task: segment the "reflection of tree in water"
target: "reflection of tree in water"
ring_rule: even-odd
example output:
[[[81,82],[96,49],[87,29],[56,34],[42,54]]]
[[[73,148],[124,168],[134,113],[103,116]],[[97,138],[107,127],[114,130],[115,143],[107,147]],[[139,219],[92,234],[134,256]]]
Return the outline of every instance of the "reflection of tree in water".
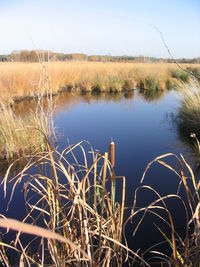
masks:
[[[146,89],[148,90],[143,89],[139,89],[138,91],[139,93],[145,101],[151,102],[152,101],[156,102],[157,101],[164,97],[165,92],[164,90],[160,90],[158,89],[154,90]]]

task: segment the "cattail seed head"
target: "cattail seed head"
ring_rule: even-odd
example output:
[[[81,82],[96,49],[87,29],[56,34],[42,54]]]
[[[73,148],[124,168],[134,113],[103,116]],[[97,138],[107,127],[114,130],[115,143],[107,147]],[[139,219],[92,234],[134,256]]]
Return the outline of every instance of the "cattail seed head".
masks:
[[[113,141],[111,141],[110,145],[109,149],[110,147],[110,161],[112,168],[114,168],[115,160],[115,145]]]

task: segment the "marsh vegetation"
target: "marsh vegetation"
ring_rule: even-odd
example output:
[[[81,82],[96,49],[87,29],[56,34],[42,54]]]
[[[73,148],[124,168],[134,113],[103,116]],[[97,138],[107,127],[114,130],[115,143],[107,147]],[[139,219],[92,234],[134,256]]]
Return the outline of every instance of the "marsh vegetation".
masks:
[[[44,148],[43,138],[41,136],[41,130],[46,133],[50,132],[48,122],[52,114],[52,105],[47,116],[45,116],[42,98],[46,97],[48,101],[54,95],[65,92],[97,95],[101,93],[119,94],[121,91],[128,96],[134,89],[138,88],[146,100],[157,99],[163,96],[165,90],[183,87],[190,81],[189,74],[179,69],[176,65],[163,63],[148,64],[140,63],[84,62],[60,62],[36,63],[2,62],[0,65],[0,90],[1,114],[0,125],[1,135],[0,142],[1,158],[11,158],[14,156],[27,154],[29,152],[35,152]],[[36,106],[39,99],[39,105],[40,113],[35,114],[30,112],[25,119],[15,115],[15,110],[10,107],[24,99],[34,99]],[[198,74],[199,65],[195,64],[192,68],[187,65],[181,66]]]
[[[200,136],[200,91],[198,87],[197,89],[196,89],[192,91],[187,91],[184,93],[184,97],[183,97],[179,112],[179,115],[180,123],[182,127],[188,135],[191,133],[195,133],[199,138]]]
[[[5,218],[5,213],[0,220],[0,226],[6,229],[8,227],[18,232],[16,240],[8,245],[4,241],[0,241],[0,261],[3,266],[9,266],[13,264],[8,255],[12,255],[22,264],[41,266],[47,265],[60,266],[76,266],[80,264],[86,266],[121,266],[125,263],[132,265],[151,266],[158,263],[167,266],[192,266],[199,262],[199,223],[199,180],[195,178],[192,169],[183,156],[178,157],[173,153],[166,153],[166,147],[160,150],[161,143],[167,139],[166,144],[170,141],[179,142],[170,136],[169,141],[163,133],[167,130],[160,122],[166,108],[171,107],[176,92],[170,89],[185,87],[190,80],[190,76],[171,64],[156,64],[63,62],[52,62],[45,66],[34,63],[1,63],[0,82],[1,89],[0,140],[1,158],[8,158],[30,155],[24,168],[15,175],[11,172],[16,164],[12,164],[6,173],[2,182],[4,196],[11,206],[15,195],[19,194],[18,188],[24,191],[25,200],[22,206],[28,212],[22,222]],[[132,222],[131,243],[140,244],[134,239],[149,213],[163,223],[156,223],[156,230],[171,250],[168,254],[156,247],[143,251],[134,248],[130,245],[130,222]],[[188,126],[188,133],[197,126],[199,95],[197,91],[192,94],[184,94],[183,100],[178,116],[184,127]],[[88,139],[94,141],[94,136],[98,138],[97,148],[101,139],[109,138],[115,134],[114,139],[126,140],[116,156],[121,169],[114,163],[113,149],[107,152],[105,145],[101,146],[102,153],[95,150],[86,142],[76,142],[80,135],[84,136],[86,130]],[[65,146],[64,142],[59,143],[64,150],[56,149],[52,142],[55,136],[54,125],[60,118],[62,128],[67,127],[67,134],[72,136],[76,144]],[[132,176],[137,165],[139,166],[138,173],[144,170],[144,163],[140,164],[141,158],[152,159],[153,155],[147,151],[155,150],[164,154],[156,158],[147,167],[141,180],[142,185],[133,191],[130,188]],[[148,175],[148,170],[156,162],[168,170],[163,180],[162,172],[156,173],[162,177],[164,192],[160,193],[159,180],[154,186]],[[16,102],[32,98],[33,107],[26,115],[16,107]],[[177,207],[182,211],[181,220],[184,230],[181,234],[177,228],[178,219],[173,209]],[[73,117],[64,117],[67,108],[79,106],[78,113]],[[57,95],[61,100],[53,121],[54,101],[53,95]],[[122,102],[126,108],[134,100],[134,107],[130,106],[131,114],[118,109]],[[24,234],[37,235],[34,239],[30,238],[23,244]],[[146,192],[146,203],[140,201],[140,192]],[[166,192],[176,185],[177,193],[170,194]],[[165,180],[169,181],[170,176],[174,179],[169,188]],[[117,175],[122,170],[127,174],[127,178]],[[140,140],[135,138],[133,146],[133,136],[141,136]],[[192,72],[199,72],[195,66]],[[134,158],[136,165],[131,168]],[[150,227],[145,224],[145,228],[149,231]],[[26,111],[28,102],[24,102]],[[192,226],[189,232],[189,221]],[[175,184],[174,177],[178,178]],[[87,110],[88,105],[92,108]],[[126,230],[128,226],[128,237]],[[148,137],[144,133],[148,133]]]
[[[177,66],[173,64],[161,63],[147,64],[149,63],[119,63],[87,62],[49,62],[45,68],[49,75],[53,94],[56,94],[63,91],[76,90],[84,92],[117,92],[129,90],[133,90],[135,87],[146,90],[163,90],[183,86],[183,84],[189,81],[189,74],[179,70]],[[12,104],[12,101],[18,101],[21,99],[34,97],[38,89],[38,84],[40,83],[41,73],[41,67],[39,63],[29,63],[12,62],[8,63],[0,63],[0,99],[5,103]],[[197,63],[194,67],[195,72],[199,69],[199,66]],[[182,65],[185,69],[189,65]]]

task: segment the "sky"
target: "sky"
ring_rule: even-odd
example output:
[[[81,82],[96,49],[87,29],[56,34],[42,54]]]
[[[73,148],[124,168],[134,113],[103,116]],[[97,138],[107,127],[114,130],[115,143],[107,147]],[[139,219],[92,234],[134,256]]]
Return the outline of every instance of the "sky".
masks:
[[[0,54],[7,54],[14,50],[30,49],[42,49],[59,52],[70,53],[85,53],[91,55],[95,54],[104,55],[121,55],[138,56],[140,55],[158,57],[170,57],[164,45],[160,35],[155,29],[155,26],[161,31],[168,46],[174,57],[179,58],[183,57],[187,58],[200,57],[200,0],[71,0],[0,0]]]

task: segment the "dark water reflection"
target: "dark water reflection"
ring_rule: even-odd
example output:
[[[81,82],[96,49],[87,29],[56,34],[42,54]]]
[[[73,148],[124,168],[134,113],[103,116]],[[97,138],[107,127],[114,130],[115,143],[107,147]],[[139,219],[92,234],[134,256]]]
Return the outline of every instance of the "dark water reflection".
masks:
[[[170,152],[178,154],[181,153],[190,161],[190,148],[181,139],[169,116],[172,112],[176,116],[180,95],[176,91],[164,92],[160,92],[152,95],[147,92],[135,91],[115,94],[84,94],[80,95],[74,94],[64,94],[54,98],[56,104],[55,115],[55,124],[58,134],[58,146],[61,151],[69,144],[74,144],[82,140],[88,140],[94,149],[98,149],[101,153],[107,151],[112,137],[114,139],[116,147],[116,153],[115,174],[126,176],[126,206],[131,207],[133,203],[133,199],[135,190],[140,184],[140,180],[145,168],[150,161],[159,155]],[[154,187],[161,195],[165,195],[169,193],[176,193],[179,180],[172,172],[158,165],[154,165],[150,170],[147,175],[144,183]],[[132,248],[146,248],[156,242],[164,239],[159,232],[155,230],[152,218],[148,217],[133,240],[132,235],[133,230],[138,221],[134,221],[132,226],[128,225],[127,232],[128,240]],[[144,206],[156,197],[147,190],[142,190],[138,195],[138,206]],[[173,203],[172,213],[174,213],[177,228],[184,227],[181,205]],[[17,114],[27,114],[27,103],[23,102],[15,107]],[[34,109],[34,101],[28,104],[29,109]],[[177,163],[172,159],[167,161],[176,167]],[[120,193],[120,183],[117,187],[117,197]],[[16,210],[11,213],[12,217],[17,217]]]
[[[139,92],[142,98],[148,102],[150,102],[154,101],[154,102],[158,101],[164,97],[165,93],[165,91],[163,90],[141,90],[137,91]]]

